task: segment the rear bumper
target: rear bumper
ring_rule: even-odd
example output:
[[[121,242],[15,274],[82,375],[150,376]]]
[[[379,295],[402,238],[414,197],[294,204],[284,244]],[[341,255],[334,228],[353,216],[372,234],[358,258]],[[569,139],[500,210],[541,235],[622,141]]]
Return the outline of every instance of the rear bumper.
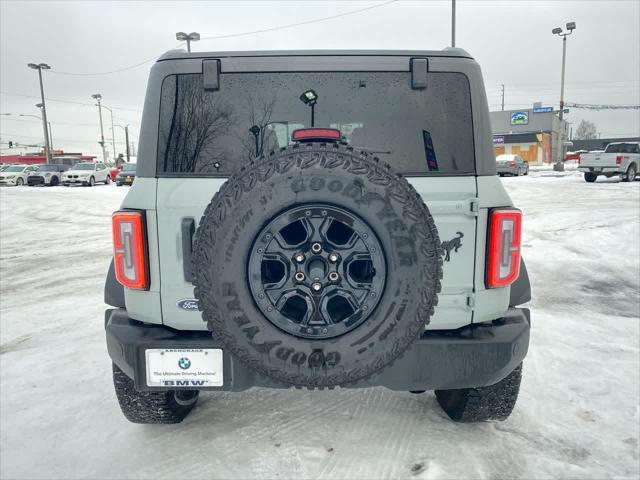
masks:
[[[398,391],[464,388],[492,385],[505,377],[522,362],[528,350],[530,327],[529,309],[511,308],[503,319],[487,325],[476,325],[445,332],[427,332],[410,347],[401,358],[375,376],[348,386],[354,388],[381,386]],[[147,387],[146,382],[145,350],[151,348],[189,349],[206,348],[224,348],[208,332],[196,331],[179,331],[159,325],[144,325],[128,318],[126,309],[110,309],[105,312],[106,341],[109,354],[114,363],[133,380],[137,390],[158,390],[169,389],[164,387]],[[224,350],[223,355],[223,387],[209,387],[205,390],[241,391],[253,387],[289,388],[290,386],[257,374]]]
[[[515,175],[519,172],[517,167],[497,167],[496,169],[496,173],[500,175],[501,174],[510,174]]]
[[[579,166],[578,171],[584,172],[588,172],[600,174],[609,173],[618,173],[620,174],[625,173],[618,166],[614,167],[587,167]]]

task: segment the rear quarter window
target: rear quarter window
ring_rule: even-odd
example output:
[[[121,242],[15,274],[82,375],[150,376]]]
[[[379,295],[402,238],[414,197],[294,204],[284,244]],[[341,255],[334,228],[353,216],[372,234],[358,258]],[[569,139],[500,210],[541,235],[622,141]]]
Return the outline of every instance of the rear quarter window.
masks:
[[[314,126],[336,128],[341,131],[342,141],[376,155],[405,175],[469,175],[475,173],[475,164],[469,81],[462,73],[428,73],[427,89],[417,90],[411,89],[411,74],[407,72],[271,72],[267,73],[238,73],[220,74],[220,90],[205,91],[201,73],[167,76],[162,84],[158,141],[157,173],[166,176],[182,175],[227,176],[260,154],[289,145],[293,130],[311,126],[311,108],[299,99],[304,91],[313,90],[318,97],[314,110]]]

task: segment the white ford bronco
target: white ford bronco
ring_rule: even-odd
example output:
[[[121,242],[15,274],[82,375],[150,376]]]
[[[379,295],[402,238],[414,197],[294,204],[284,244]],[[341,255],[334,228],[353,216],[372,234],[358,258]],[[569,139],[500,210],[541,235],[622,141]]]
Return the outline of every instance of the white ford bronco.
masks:
[[[486,96],[479,65],[461,48],[438,51],[312,51],[205,53],[168,52],[151,69],[142,122],[136,180],[112,220],[114,255],[105,286],[107,348],[112,361],[116,396],[126,418],[136,423],[173,423],[182,421],[193,408],[201,391],[242,391],[251,387],[328,389],[378,387],[418,393],[433,389],[441,406],[452,420],[465,422],[507,418],[514,407],[520,385],[522,362],[529,348],[530,310],[517,307],[530,300],[529,280],[521,256],[521,212],[515,208],[497,176]]]

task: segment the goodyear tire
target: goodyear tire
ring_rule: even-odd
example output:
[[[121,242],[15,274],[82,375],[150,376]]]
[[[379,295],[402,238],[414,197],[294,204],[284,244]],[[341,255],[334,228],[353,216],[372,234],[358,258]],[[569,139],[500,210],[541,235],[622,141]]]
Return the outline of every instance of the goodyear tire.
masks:
[[[442,273],[441,247],[434,221],[422,199],[406,180],[368,154],[337,144],[296,144],[255,160],[231,177],[214,197],[201,218],[196,234],[193,259],[195,294],[209,329],[228,351],[262,375],[290,385],[312,387],[344,385],[373,376],[396,360],[424,329],[435,309]]]

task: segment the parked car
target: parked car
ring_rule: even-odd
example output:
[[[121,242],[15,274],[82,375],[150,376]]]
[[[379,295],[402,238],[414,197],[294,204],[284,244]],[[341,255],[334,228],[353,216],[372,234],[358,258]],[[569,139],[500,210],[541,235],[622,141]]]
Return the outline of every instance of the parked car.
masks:
[[[116,178],[116,186],[128,185],[132,185],[136,175],[136,163],[126,163],[121,166],[121,170]]]
[[[153,153],[139,156],[135,181],[112,220],[114,255],[105,286],[107,350],[113,362],[114,389],[124,416],[135,423],[174,423],[182,421],[195,405],[200,391],[242,391],[254,386],[277,388],[385,387],[418,393],[433,389],[440,405],[453,421],[465,422],[508,418],[516,402],[530,331],[529,309],[518,307],[530,299],[529,281],[520,254],[522,217],[496,176],[490,121],[480,68],[465,50],[450,48],[440,51],[285,52],[198,53],[198,58],[180,51],[167,52],[150,71],[139,150]],[[240,121],[212,129],[212,118],[264,118],[267,103],[270,117],[280,119],[267,128]],[[310,107],[319,97],[314,126]],[[248,132],[261,132],[260,144]]]
[[[624,181],[632,182],[636,179],[637,173],[640,166],[640,142],[615,142],[609,144],[603,152],[592,152],[581,155],[578,170],[584,172],[584,178],[586,182],[592,183],[596,181],[598,176],[604,175],[608,178],[615,176],[619,176]]]
[[[521,156],[512,154],[503,154],[496,157],[496,171],[499,176],[510,175],[515,176],[528,175],[529,171],[529,164]]]
[[[123,165],[117,166],[117,167],[113,164],[109,164],[107,165],[109,172],[109,176],[111,177],[111,181],[115,182],[118,174],[119,174],[121,170]]]
[[[24,185],[27,181],[27,177],[38,169],[38,165],[10,165],[0,173],[0,185],[8,185],[19,186]]]
[[[74,165],[71,169],[64,173],[63,178],[63,185],[67,186],[75,184],[81,184],[85,186],[91,186],[101,182],[109,184],[111,180],[106,165],[102,162],[82,162]]]
[[[27,178],[27,182],[29,186],[44,185],[55,186],[61,183],[63,172],[69,170],[69,166],[62,164],[43,164],[35,171],[30,174]]]

